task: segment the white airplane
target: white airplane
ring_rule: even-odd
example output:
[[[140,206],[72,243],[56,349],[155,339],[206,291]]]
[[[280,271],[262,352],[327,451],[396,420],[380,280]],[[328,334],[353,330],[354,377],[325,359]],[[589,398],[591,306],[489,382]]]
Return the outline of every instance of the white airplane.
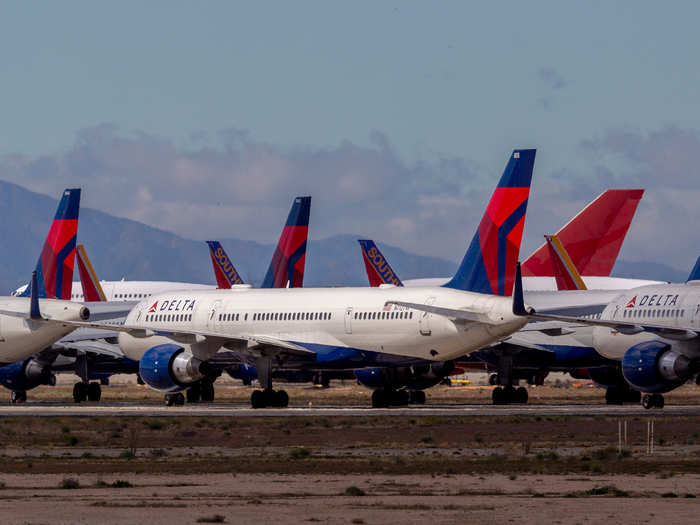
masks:
[[[559,312],[545,313],[523,304],[522,281],[518,265],[514,295],[514,313],[528,318],[592,326],[592,345],[602,356],[621,363],[623,377],[631,387],[646,394],[641,398],[644,408],[664,407],[663,394],[680,386],[700,372],[700,258],[686,283],[653,285],[622,291],[611,299],[600,314],[586,318],[563,315]]]
[[[226,349],[254,359],[263,390],[254,392],[250,400],[254,407],[287,405],[289,396],[283,391],[272,390],[271,365],[296,363],[345,368],[447,360],[500,340],[524,326],[527,320],[514,315],[511,294],[526,212],[536,150],[515,150],[512,155],[456,275],[442,287],[312,288],[254,290],[245,285],[234,286],[229,290],[196,291],[159,294],[138,303],[128,315],[124,326],[118,327],[120,347],[129,358],[140,361],[140,376],[151,388],[183,397],[179,392],[212,372],[210,361],[220,349]],[[76,323],[81,326],[103,327],[96,323]]]
[[[31,297],[0,297],[0,366],[9,365],[41,350],[73,331],[75,326],[63,324],[60,321],[86,321],[90,315],[89,310],[83,305],[64,300],[38,298],[41,297],[59,297],[67,295],[72,279],[73,266],[78,220],[80,189],[67,189],[63,194],[37,264],[37,269],[32,273]]]

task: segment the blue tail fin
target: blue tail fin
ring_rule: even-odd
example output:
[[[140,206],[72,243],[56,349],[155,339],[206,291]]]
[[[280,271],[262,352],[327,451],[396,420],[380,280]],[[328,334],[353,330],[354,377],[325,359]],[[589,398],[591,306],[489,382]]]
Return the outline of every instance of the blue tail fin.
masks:
[[[505,296],[511,296],[524,225],[535,157],[535,149],[514,150],[497,187],[494,192],[468,249],[454,277],[443,286],[460,290]]]
[[[244,283],[222,246],[218,241],[206,241],[209,247],[210,253],[218,288],[221,289],[229,289],[233,285],[244,284]]]
[[[311,196],[296,197],[293,204],[262,285],[261,288],[283,288],[287,287],[294,288],[303,286],[308,230]]]
[[[36,266],[37,282],[37,295],[41,298],[53,298],[70,300],[71,296],[77,234],[80,198],[81,189],[66,189],[62,196]],[[30,296],[30,285],[20,296]]]
[[[360,245],[370,286],[375,287],[385,284],[393,284],[397,286],[404,286],[388,262],[379,249],[372,240],[364,239],[358,240]]]
[[[690,273],[689,278],[688,276],[688,281],[699,280],[700,280],[700,258],[699,256],[697,260],[694,267]]]

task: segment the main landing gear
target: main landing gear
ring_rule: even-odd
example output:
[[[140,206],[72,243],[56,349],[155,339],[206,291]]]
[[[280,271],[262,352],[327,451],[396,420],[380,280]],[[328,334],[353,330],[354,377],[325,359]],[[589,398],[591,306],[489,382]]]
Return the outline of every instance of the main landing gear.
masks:
[[[660,409],[664,407],[664,399],[663,395],[659,394],[645,394],[642,398],[642,406],[646,409],[656,408],[660,408]]]
[[[261,358],[256,361],[256,367],[260,384],[265,388],[262,390],[256,390],[251,393],[251,404],[252,408],[278,407],[283,408],[288,406],[289,400],[288,394],[283,390],[275,391],[272,386],[272,363],[270,358]]]
[[[507,385],[504,387],[498,386],[493,389],[492,394],[492,400],[494,405],[519,404],[526,404],[528,401],[528,393],[527,389],[521,386],[516,389],[513,385]]]
[[[101,398],[101,387],[99,382],[78,382],[74,384],[73,391],[73,398],[75,403],[80,403],[84,401],[98,402]]]
[[[625,403],[639,403],[642,397],[640,392],[632,389],[625,385],[615,385],[607,387],[605,395],[606,404],[611,405],[621,405]]]
[[[178,392],[174,393],[165,394],[165,402],[166,406],[180,406],[184,405],[185,397],[182,393]]]
[[[26,402],[27,398],[27,394],[26,391],[13,391],[11,392],[10,403],[13,404],[17,404]]]
[[[409,404],[421,405],[426,403],[426,396],[424,391],[418,390],[411,391],[407,390],[397,390],[386,388],[381,388],[373,391],[372,396],[372,408],[386,408],[392,406],[405,406]]]
[[[215,395],[215,390],[213,382],[210,378],[206,377],[196,382],[186,390],[186,395],[187,403],[209,402],[213,402]]]

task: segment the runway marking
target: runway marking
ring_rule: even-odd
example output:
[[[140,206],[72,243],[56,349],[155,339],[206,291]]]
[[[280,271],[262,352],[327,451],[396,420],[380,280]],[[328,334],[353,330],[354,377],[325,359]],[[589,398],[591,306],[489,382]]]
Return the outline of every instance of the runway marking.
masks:
[[[423,416],[532,416],[606,416],[611,417],[644,416],[649,417],[700,416],[700,405],[667,406],[663,409],[646,410],[640,405],[619,406],[597,405],[533,405],[523,406],[461,405],[433,405],[376,409],[365,407],[342,407],[334,406],[307,408],[303,407],[253,409],[243,404],[203,404],[172,407],[153,405],[117,404],[94,404],[70,405],[34,403],[0,406],[0,416],[20,416],[53,417],[63,416],[160,417],[317,417]]]

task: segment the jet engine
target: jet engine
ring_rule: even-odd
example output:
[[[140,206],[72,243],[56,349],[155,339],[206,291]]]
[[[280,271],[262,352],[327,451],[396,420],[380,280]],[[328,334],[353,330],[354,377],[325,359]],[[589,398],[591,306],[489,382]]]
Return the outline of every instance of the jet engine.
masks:
[[[206,363],[200,360],[176,344],[167,343],[155,346],[146,351],[141,358],[139,364],[139,375],[147,385],[155,390],[163,392],[178,392],[186,389],[193,383],[201,379],[205,376]]]
[[[355,375],[359,383],[371,389],[386,388],[396,389],[404,387],[410,390],[422,390],[436,385],[451,373],[455,366],[453,361],[447,361],[409,367],[385,368],[373,368],[356,370]]]
[[[26,359],[0,368],[0,384],[9,389],[15,391],[27,391],[41,385],[55,385],[56,381],[55,376],[50,369],[32,358]]]
[[[655,339],[637,344],[628,349],[622,358],[622,372],[625,379],[631,386],[640,391],[648,393],[664,393],[672,390],[680,386],[700,370],[700,361],[692,359],[674,350],[670,344]]]

